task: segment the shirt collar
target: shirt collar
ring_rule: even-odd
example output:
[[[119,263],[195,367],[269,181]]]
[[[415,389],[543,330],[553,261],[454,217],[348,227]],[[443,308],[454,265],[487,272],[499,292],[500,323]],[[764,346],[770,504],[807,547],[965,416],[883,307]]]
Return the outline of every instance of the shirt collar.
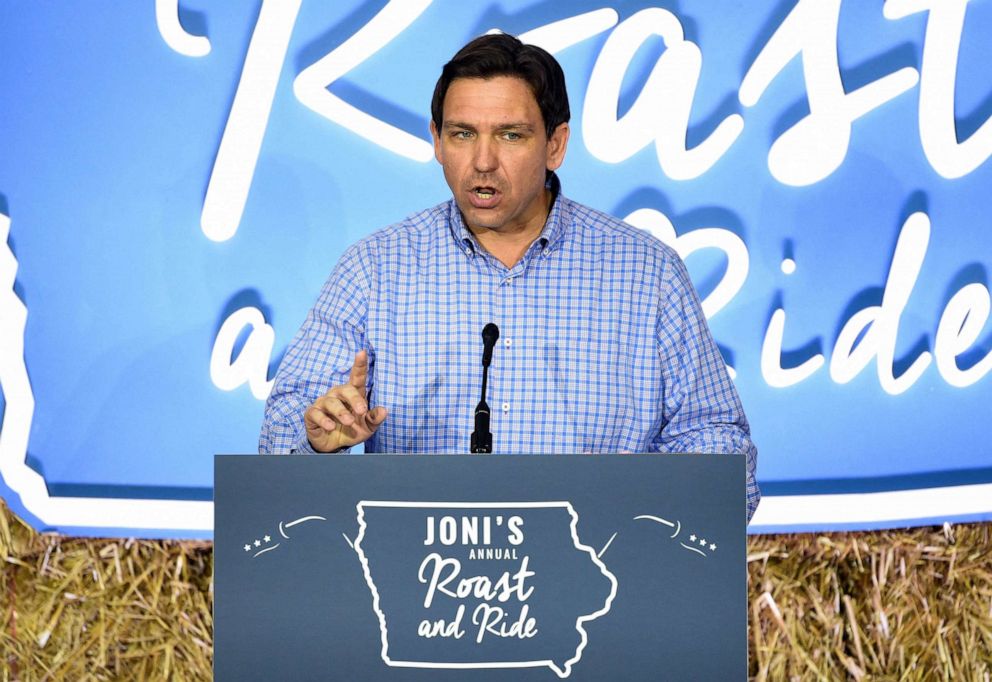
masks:
[[[561,183],[556,174],[552,171],[545,186],[552,191],[552,205],[544,228],[538,240],[543,243],[545,253],[550,253],[558,244],[565,234],[569,221],[566,212],[565,200],[561,193]]]
[[[564,236],[567,224],[565,201],[561,193],[561,182],[555,173],[551,172],[546,183],[546,188],[552,192],[552,205],[544,227],[537,240],[542,246],[545,253],[549,253]],[[453,238],[459,246],[469,257],[482,250],[475,237],[465,225],[460,211],[453,197],[449,202],[449,229]]]

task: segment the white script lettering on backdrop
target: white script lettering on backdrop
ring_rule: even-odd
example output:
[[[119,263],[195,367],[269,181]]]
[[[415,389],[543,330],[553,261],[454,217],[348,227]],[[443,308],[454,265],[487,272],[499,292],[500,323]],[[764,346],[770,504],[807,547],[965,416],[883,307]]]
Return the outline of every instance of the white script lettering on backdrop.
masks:
[[[936,3],[890,0],[884,6],[884,17],[894,20],[929,9],[922,76],[909,66],[845,93],[837,53],[837,34],[841,0],[800,0],[763,47],[740,85],[739,99],[746,108],[756,106],[768,86],[795,56],[802,57],[810,113],[777,138],[767,154],[771,175],[785,185],[804,186],[824,180],[844,162],[854,121],[920,83],[919,131],[928,160],[947,179],[967,175],[992,155],[992,124],[988,121],[964,144],[956,140],[953,112],[955,73],[967,0]],[[667,10],[649,7],[619,23],[615,9],[598,10],[531,30],[521,38],[556,51],[613,28],[595,63],[584,98],[582,136],[591,155],[605,163],[620,163],[653,142],[661,170],[674,180],[700,177],[725,154],[746,126],[740,114],[727,116],[701,144],[686,150],[686,135],[703,56],[698,46],[685,39],[680,18]],[[213,241],[233,238],[243,211],[274,92],[274,80],[282,65],[300,2],[263,4],[204,203],[203,230]],[[924,351],[898,379],[892,371],[900,315],[915,285],[930,238],[929,219],[922,213],[907,220],[895,252],[883,303],[856,312],[845,325],[830,360],[830,376],[836,383],[848,383],[876,357],[880,387],[894,396],[914,385],[932,361],[931,353]],[[430,144],[345,102],[326,88],[384,47],[417,20],[432,1],[400,2],[393,0],[348,40],[299,74],[293,86],[297,99],[324,117],[399,155],[425,163],[434,158]],[[972,385],[992,369],[992,353],[965,371],[955,361],[978,339],[988,314],[989,291],[983,284],[970,283],[954,295],[939,322],[934,352],[941,377],[954,387]],[[704,247],[719,249],[729,261],[723,279],[704,301],[704,313],[710,318],[731,301],[747,279],[749,256],[745,243],[730,231],[714,225],[678,236],[669,219],[654,209],[641,209],[625,219],[675,247],[683,257]],[[263,379],[271,361],[253,341],[233,360],[229,335],[219,333],[209,371],[219,389],[230,390],[252,379],[252,393],[264,400]],[[779,307],[768,322],[760,360],[762,376],[770,387],[787,387],[807,379],[825,364],[821,353],[793,368],[780,367],[786,312]],[[617,118],[621,84],[636,51],[649,35],[661,36],[666,47],[628,113]],[[224,330],[243,329],[245,311],[239,310],[225,323]]]
[[[97,13],[84,3],[30,3],[0,25],[0,42],[17,67],[0,71],[6,105],[0,123],[0,411],[0,495],[36,527],[71,532],[210,536],[212,453],[253,450],[273,369],[324,276],[347,245],[410,210],[450,197],[432,160],[426,108],[440,65],[468,36],[505,29],[556,54],[565,68],[574,116],[569,159],[561,174],[568,196],[614,214],[670,243],[686,261],[752,422],[765,498],[751,527],[763,531],[877,527],[990,517],[992,478],[981,407],[991,396],[989,233],[992,133],[989,71],[992,5],[956,0],[799,0],[757,3],[550,3],[534,0],[480,4],[438,0],[202,2],[158,0]]]

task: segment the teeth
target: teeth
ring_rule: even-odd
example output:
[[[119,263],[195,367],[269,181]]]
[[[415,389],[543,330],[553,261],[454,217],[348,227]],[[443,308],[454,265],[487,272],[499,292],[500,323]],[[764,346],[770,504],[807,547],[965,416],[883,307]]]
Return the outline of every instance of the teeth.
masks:
[[[488,199],[493,196],[493,192],[482,190],[475,190],[478,196],[483,199]]]

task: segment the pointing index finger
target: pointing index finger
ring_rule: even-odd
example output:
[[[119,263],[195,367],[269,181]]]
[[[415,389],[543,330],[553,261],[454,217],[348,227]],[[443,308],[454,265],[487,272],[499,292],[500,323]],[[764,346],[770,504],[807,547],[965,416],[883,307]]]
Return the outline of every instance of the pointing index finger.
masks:
[[[367,385],[368,365],[368,356],[366,350],[361,350],[356,354],[354,362],[350,372],[349,383],[364,394]]]

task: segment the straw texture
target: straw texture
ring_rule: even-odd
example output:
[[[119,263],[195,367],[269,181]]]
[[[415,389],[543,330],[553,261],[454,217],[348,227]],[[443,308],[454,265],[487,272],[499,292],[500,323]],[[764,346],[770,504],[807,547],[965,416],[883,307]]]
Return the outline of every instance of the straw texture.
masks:
[[[992,671],[992,526],[985,524],[949,526],[868,533],[766,536],[749,538],[750,673],[756,680],[944,680],[989,682]]]
[[[35,532],[0,503],[0,557],[4,558],[0,578],[0,680],[210,680],[212,661],[212,544],[201,542],[80,539]]]

